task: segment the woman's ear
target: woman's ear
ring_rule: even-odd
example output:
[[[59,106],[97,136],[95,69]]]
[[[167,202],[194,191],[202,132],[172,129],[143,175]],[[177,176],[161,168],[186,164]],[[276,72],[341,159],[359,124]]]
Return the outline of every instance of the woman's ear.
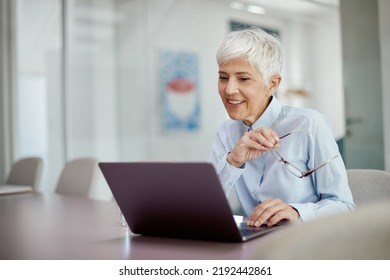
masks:
[[[269,96],[272,96],[276,91],[281,81],[282,77],[279,75],[275,75],[271,77],[268,87],[268,90]]]

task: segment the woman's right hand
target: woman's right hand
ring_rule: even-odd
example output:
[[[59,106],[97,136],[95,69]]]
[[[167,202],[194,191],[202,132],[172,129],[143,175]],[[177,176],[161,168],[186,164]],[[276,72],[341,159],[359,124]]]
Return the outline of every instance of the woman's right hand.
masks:
[[[244,134],[232,150],[227,156],[227,160],[229,164],[238,168],[248,161],[258,157],[265,152],[270,150],[278,146],[279,142],[279,138],[276,132],[270,128],[265,127],[261,127],[244,133]]]

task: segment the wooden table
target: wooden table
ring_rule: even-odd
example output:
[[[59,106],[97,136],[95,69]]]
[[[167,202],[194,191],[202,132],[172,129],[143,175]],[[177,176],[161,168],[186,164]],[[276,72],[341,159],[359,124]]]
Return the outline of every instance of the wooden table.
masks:
[[[34,193],[3,196],[0,197],[0,220],[1,224],[0,235],[0,259],[140,259],[250,259],[254,257],[257,248],[266,240],[266,236],[244,243],[225,243],[206,241],[186,240],[139,236],[133,234],[125,227],[121,226],[119,210],[115,202],[101,201],[56,194],[38,194]]]
[[[32,194],[23,194],[0,196],[0,258],[9,260],[26,259],[94,260],[105,259],[121,260],[125,259],[146,260],[150,259],[157,260],[199,260],[302,259],[390,259],[390,201],[372,204],[350,213],[340,214],[301,225],[288,227],[255,239],[241,243],[230,243],[150,237],[135,235],[121,225],[118,207],[114,201],[101,201],[56,194]]]

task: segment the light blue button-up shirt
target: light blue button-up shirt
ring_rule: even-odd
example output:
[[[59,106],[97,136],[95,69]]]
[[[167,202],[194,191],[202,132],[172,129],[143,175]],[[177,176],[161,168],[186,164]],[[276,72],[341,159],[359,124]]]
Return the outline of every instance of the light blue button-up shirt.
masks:
[[[225,121],[217,133],[209,158],[215,167],[226,194],[235,188],[238,198],[247,217],[258,204],[270,197],[277,198],[292,206],[299,212],[301,221],[306,222],[316,218],[338,212],[350,210],[355,207],[349,186],[345,167],[330,127],[325,118],[318,112],[314,110],[282,106],[274,96],[271,102],[264,113],[260,117],[250,128],[241,121],[229,120]],[[334,156],[340,155],[324,166],[307,177],[299,178],[290,173],[283,162],[278,162],[270,152],[266,152],[257,158],[250,161],[240,168],[233,167],[226,160],[228,154],[247,130],[262,127],[273,128],[280,137],[292,131],[298,131],[280,140],[280,146],[278,150],[285,159],[303,171],[307,171],[318,166]]]

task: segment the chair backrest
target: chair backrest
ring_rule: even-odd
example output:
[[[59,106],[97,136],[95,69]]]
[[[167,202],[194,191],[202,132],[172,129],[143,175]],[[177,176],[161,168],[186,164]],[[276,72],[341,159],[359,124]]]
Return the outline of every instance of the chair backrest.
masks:
[[[43,165],[43,160],[38,157],[27,157],[18,160],[14,162],[12,166],[9,174],[4,184],[11,185],[18,185],[31,186],[35,192],[38,190],[41,180]]]
[[[367,169],[348,169],[347,172],[349,184],[356,206],[359,206],[378,201],[390,198],[390,172],[385,171],[381,170]]]
[[[98,173],[98,159],[91,157],[87,157],[85,158],[78,158],[70,161],[66,163],[62,171],[57,184],[56,189],[56,193],[79,196],[88,197],[91,189],[97,183]]]

